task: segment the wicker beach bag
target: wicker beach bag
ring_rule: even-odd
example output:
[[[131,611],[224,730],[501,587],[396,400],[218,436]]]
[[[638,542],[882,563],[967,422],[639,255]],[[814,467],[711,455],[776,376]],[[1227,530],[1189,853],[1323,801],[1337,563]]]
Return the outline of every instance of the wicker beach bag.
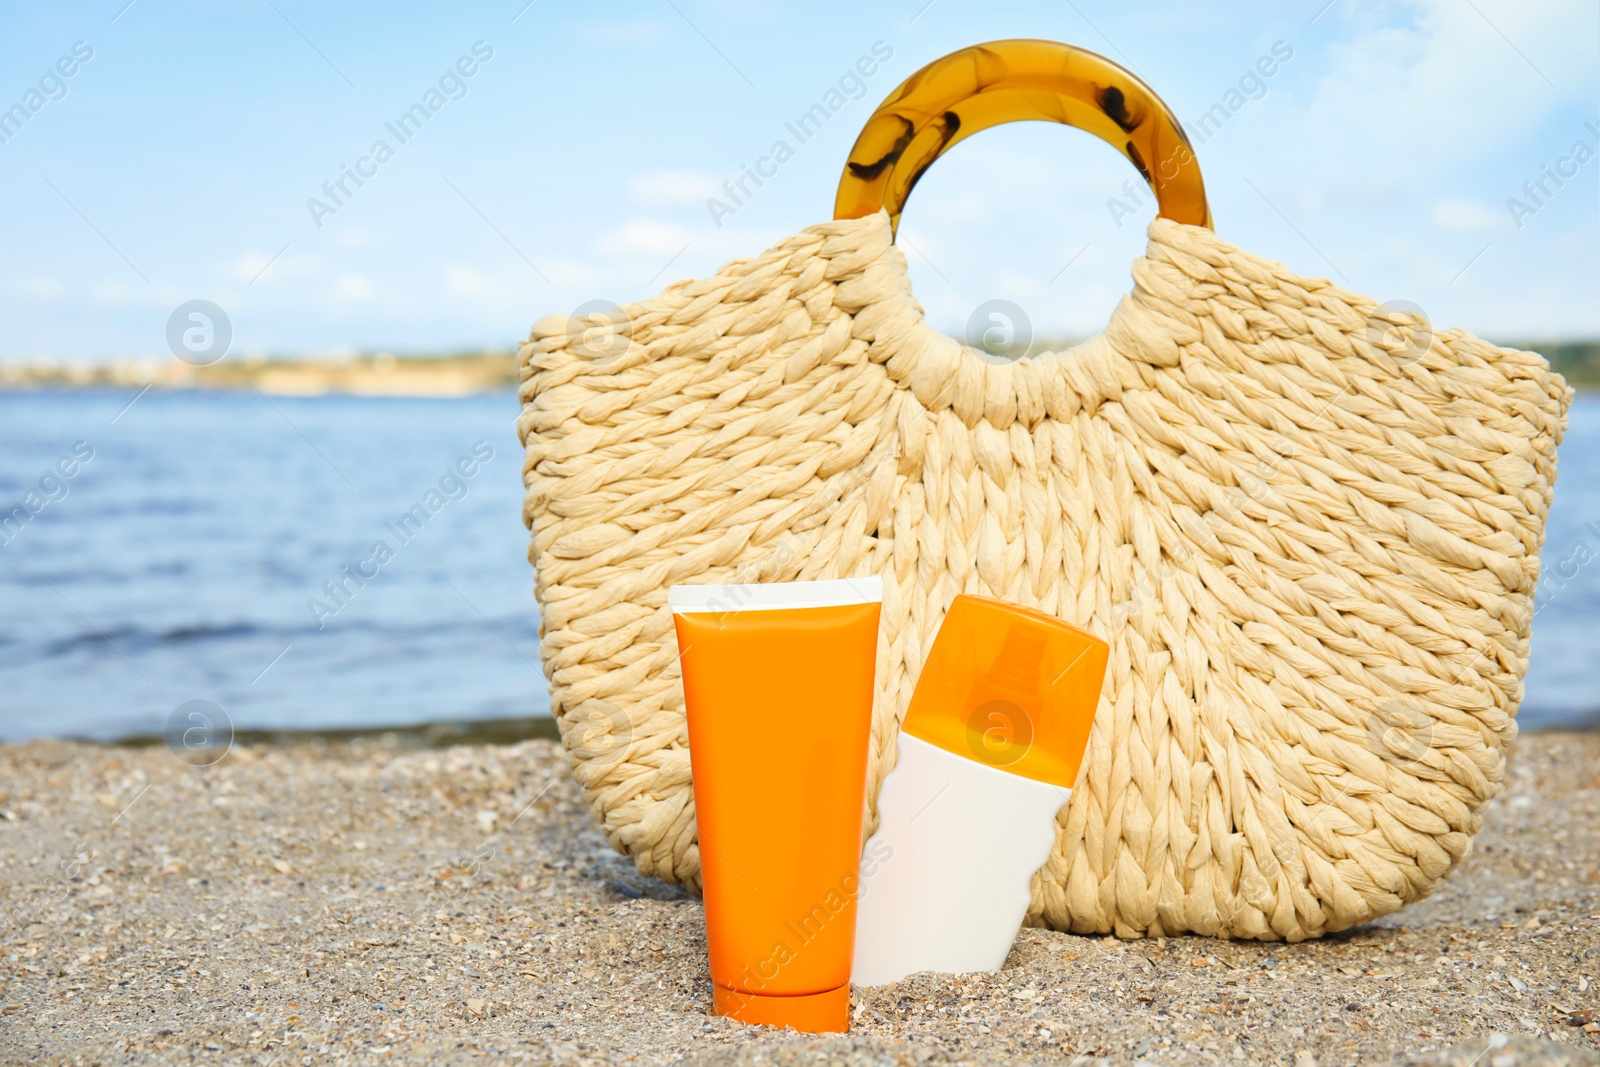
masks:
[[[1034,882],[1030,921],[1068,931],[1300,940],[1365,922],[1425,896],[1463,857],[1499,782],[1522,690],[1538,558],[1570,391],[1540,355],[1501,348],[1243,252],[1212,233],[1197,164],[1174,117],[1137,78],[1098,56],[1046,41],[1004,41],[960,51],[917,72],[876,111],[849,157],[834,221],[808,228],[759,255],[605,315],[542,319],[520,351],[525,504],[552,704],[579,784],[610,841],[648,875],[697,887],[699,866],[679,663],[666,592],[671,584],[882,576],[885,589],[868,797],[894,765],[896,729],[948,605],[958,593],[987,594],[1056,614],[1109,640],[1112,658],[1081,778],[1058,822],[1058,845]],[[1132,284],[1102,334],[1070,350],[1003,363],[934,332],[913,297],[893,231],[910,186],[939,153],[973,132],[1018,117],[1061,120],[1110,140],[1140,169],[1162,206]]]

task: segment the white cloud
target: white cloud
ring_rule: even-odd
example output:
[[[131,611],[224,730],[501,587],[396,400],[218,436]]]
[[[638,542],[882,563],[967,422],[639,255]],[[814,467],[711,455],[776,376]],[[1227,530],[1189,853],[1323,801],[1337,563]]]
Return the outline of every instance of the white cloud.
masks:
[[[1572,27],[1593,25],[1592,9],[1586,0],[1477,0],[1476,4],[1431,0],[1409,5],[1403,24],[1379,23],[1393,18],[1396,8],[1389,2],[1356,3],[1352,0],[1329,14],[1357,28],[1350,37],[1327,48],[1328,67],[1306,105],[1279,113],[1286,136],[1282,154],[1295,161],[1296,181],[1317,184],[1343,201],[1344,185],[1394,190],[1440,184],[1463,164],[1522,141],[1530,116],[1546,110],[1559,95],[1547,80],[1584,81],[1582,48]]]
[[[657,219],[643,218],[631,219],[601,238],[600,250],[606,254],[637,256],[666,260],[676,255],[692,242],[694,235],[684,227]]]
[[[1494,209],[1477,201],[1460,198],[1445,198],[1435,202],[1430,213],[1431,220],[1442,229],[1458,233],[1489,233],[1505,231],[1510,225],[1508,213],[1503,209]]]
[[[634,203],[650,207],[703,206],[708,198],[719,195],[720,180],[716,175],[706,172],[689,170],[655,169],[637,175],[628,182],[628,195]]]
[[[443,273],[443,287],[448,294],[471,304],[482,311],[498,315],[503,312],[526,313],[549,299],[548,290],[519,262],[505,264],[504,269],[487,271],[460,264],[450,266]]]
[[[325,268],[320,256],[299,254],[291,247],[276,252],[253,250],[222,264],[220,272],[223,277],[257,285],[267,285],[273,282],[316,274]]]
[[[993,275],[992,285],[993,291],[1001,297],[1018,301],[1030,301],[1040,296],[1043,289],[1040,283],[1041,279],[1018,271],[1002,270]]]
[[[151,283],[108,278],[92,285],[89,290],[91,296],[102,305],[160,309],[164,308],[168,310],[195,295],[177,283],[158,281]]]
[[[445,286],[448,291],[458,295],[476,297],[487,295],[494,289],[488,276],[473,268],[461,266],[454,266],[445,271]]]
[[[244,254],[224,266],[223,273],[228,277],[249,282],[255,279],[272,261],[270,254],[253,251]]]
[[[63,295],[64,287],[58,279],[46,276],[31,276],[13,281],[17,295],[33,300],[49,302],[53,302]]]
[[[333,227],[330,234],[331,240],[335,247],[349,249],[366,247],[372,244],[376,236],[372,231],[352,225]]]
[[[571,260],[561,259],[545,263],[540,269],[553,285],[571,287],[586,287],[592,285],[596,277],[596,272],[591,265]]]
[[[374,288],[370,279],[360,273],[347,273],[340,276],[335,283],[335,291],[341,298],[352,301],[361,301],[372,295]]]

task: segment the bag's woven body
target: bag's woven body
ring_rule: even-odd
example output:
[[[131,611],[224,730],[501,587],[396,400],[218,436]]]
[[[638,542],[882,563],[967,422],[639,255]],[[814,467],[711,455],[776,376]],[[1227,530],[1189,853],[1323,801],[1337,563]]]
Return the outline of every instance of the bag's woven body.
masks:
[[[1127,297],[1102,335],[1069,352],[998,366],[926,326],[883,215],[813,227],[763,254],[625,309],[632,343],[613,349],[547,319],[521,351],[526,503],[543,625],[542,657],[576,777],[610,840],[647,874],[695,885],[699,865],[680,679],[666,589],[673,583],[793,580],[879,574],[886,584],[868,797],[894,763],[894,735],[939,624],[956,593],[987,594],[1054,613],[1109,640],[1111,664],[1081,779],[1059,821],[1058,847],[1035,881],[1031,919],[1072,931],[1300,939],[1364,922],[1426,895],[1463,856],[1498,783],[1521,692],[1541,538],[1570,391],[1538,355],[1498,348],[1459,332],[1385,331],[1372,301],[1241,252],[1207,230],[1157,219]]]

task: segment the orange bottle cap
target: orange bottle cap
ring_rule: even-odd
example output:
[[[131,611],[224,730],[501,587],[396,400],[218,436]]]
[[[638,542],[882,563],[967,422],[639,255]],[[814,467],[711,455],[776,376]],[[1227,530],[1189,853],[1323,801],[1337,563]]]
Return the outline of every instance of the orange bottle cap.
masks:
[[[991,598],[961,595],[952,602],[918,681],[902,727],[911,735],[950,752],[1020,776],[1068,788],[1075,783],[1094,718],[1109,657],[1109,644],[1088,632],[1045,613]]]
[[[809,995],[775,996],[744,993],[713,984],[713,1014],[732,1018],[745,1023],[792,1028],[801,1032],[814,1033],[849,1032],[850,988],[848,984],[819,993]]]

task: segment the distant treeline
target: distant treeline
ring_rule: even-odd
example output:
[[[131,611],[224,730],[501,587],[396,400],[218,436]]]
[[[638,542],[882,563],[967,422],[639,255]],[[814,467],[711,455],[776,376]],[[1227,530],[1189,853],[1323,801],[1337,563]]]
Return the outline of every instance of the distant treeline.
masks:
[[[1497,341],[1504,346],[1529,350],[1543,354],[1551,363],[1552,367],[1564,376],[1571,386],[1591,386],[1600,385],[1600,340],[1586,341],[1549,342],[1531,341]]]
[[[1553,368],[1564,376],[1570,385],[1577,387],[1600,386],[1600,340],[1560,341],[1497,340],[1493,342],[1504,347],[1533,351],[1544,355],[1550,362]],[[1034,339],[1028,344],[1026,356],[1034,356],[1045,352],[1062,351],[1082,342],[1083,338],[1043,337]],[[996,355],[1009,356],[1014,354],[1008,347],[985,345],[980,341],[977,347],[986,349]]]

